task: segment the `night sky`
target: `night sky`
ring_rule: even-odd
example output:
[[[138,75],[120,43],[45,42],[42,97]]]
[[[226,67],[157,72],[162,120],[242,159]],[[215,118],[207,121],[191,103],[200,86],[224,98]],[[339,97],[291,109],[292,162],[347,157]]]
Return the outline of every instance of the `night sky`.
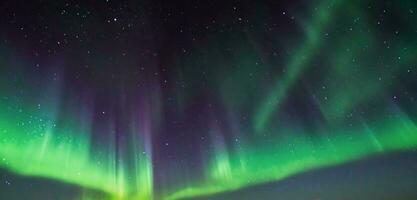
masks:
[[[350,0],[128,0],[72,0],[2,0],[0,4],[0,199],[10,200],[301,200],[417,200],[417,0],[386,1]]]

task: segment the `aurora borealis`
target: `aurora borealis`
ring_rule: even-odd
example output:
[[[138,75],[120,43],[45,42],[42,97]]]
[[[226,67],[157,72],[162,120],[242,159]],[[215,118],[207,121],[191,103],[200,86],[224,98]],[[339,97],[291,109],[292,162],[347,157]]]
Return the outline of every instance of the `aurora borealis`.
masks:
[[[302,1],[227,1],[104,0],[100,1],[2,1],[0,5],[0,199],[103,200],[145,200],[290,199],[367,199],[394,199],[411,200],[417,198],[417,176],[417,1],[407,0],[394,1],[324,0]]]

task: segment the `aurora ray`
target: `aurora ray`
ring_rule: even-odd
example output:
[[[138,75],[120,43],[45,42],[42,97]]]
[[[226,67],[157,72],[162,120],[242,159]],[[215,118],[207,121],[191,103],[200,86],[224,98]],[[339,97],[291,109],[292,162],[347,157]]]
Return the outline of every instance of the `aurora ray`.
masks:
[[[5,0],[0,7],[0,154],[0,199],[121,200],[177,200],[248,199],[246,191],[268,190],[266,194],[259,193],[259,199],[292,199],[267,186],[279,183],[282,188],[300,199],[305,197],[298,195],[300,188],[313,188],[312,198],[323,199],[330,196],[372,200],[380,197],[403,199],[417,199],[417,182],[410,178],[417,174],[414,164],[417,160],[404,154],[415,155],[417,148],[417,69],[417,13],[417,2],[409,0],[393,1],[326,0],[281,2],[271,1],[145,1],[134,2],[110,1],[96,2],[80,1],[62,2],[32,1],[22,4]],[[383,160],[381,169],[394,169],[395,175],[388,173],[376,178],[363,177],[375,166],[362,164],[373,159]],[[308,173],[317,173],[314,181],[299,181],[296,189],[287,189],[294,177],[312,178]],[[347,173],[333,169],[355,165],[359,165],[358,170]],[[354,189],[358,183],[352,180],[362,180],[361,185],[376,185],[382,188],[362,187],[361,193]],[[335,191],[321,185],[342,185],[348,188]],[[332,182],[320,177],[331,171]],[[401,163],[391,164],[391,158],[399,158]],[[361,177],[344,181],[343,177]]]

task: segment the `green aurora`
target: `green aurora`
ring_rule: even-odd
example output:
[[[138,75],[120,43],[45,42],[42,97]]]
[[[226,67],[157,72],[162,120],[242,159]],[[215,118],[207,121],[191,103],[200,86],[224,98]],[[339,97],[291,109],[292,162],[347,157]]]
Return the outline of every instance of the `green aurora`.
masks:
[[[414,70],[417,62],[417,39],[415,35],[417,28],[417,16],[404,14],[405,22],[413,33],[398,33],[404,35],[382,41],[378,26],[366,14],[366,3],[361,1],[323,0],[314,5],[309,16],[299,23],[303,33],[284,62],[286,71],[272,78],[274,83],[262,96],[257,96],[258,102],[250,111],[251,119],[249,126],[238,125],[237,130],[225,130],[212,124],[210,130],[212,138],[201,176],[188,179],[178,177],[178,184],[167,188],[155,189],[153,154],[152,120],[160,114],[157,110],[139,109],[144,112],[138,115],[126,113],[130,126],[125,128],[128,145],[118,145],[116,136],[111,134],[116,128],[110,122],[103,127],[105,144],[98,145],[93,134],[91,117],[87,107],[83,107],[83,102],[74,102],[61,113],[59,92],[45,92],[44,103],[40,105],[12,98],[3,98],[0,102],[0,167],[20,175],[46,178],[80,186],[89,189],[76,200],[96,199],[88,190],[104,192],[108,199],[131,200],[176,200],[233,191],[259,184],[283,180],[294,175],[326,167],[334,166],[393,152],[412,151],[417,149],[416,103],[409,99],[407,110],[394,102],[402,95],[391,93],[406,83],[398,83],[398,77],[404,76],[407,81],[411,75],[402,75]],[[313,128],[296,123],[287,123],[282,110],[298,93],[299,87],[305,87],[308,94],[301,95],[310,96],[324,118]],[[236,78],[222,79],[221,71],[214,84],[219,88],[227,112],[234,113],[234,109],[245,106],[245,98],[235,98],[253,96],[257,91],[257,87],[236,91],[223,90],[238,85],[246,86],[252,84],[239,73],[251,71],[254,66],[242,66],[241,70],[232,71]],[[250,49],[243,53],[236,53],[237,57],[255,62],[256,51]],[[16,93],[2,81],[0,91],[1,96],[12,96]],[[242,135],[240,144],[228,143],[224,135]],[[399,1],[396,9],[404,9],[416,4],[408,1]],[[214,42],[195,49],[215,49],[218,42]],[[370,109],[370,114],[362,114],[358,111],[365,107]],[[262,63],[264,68],[273,67],[274,63]],[[2,67],[10,67],[8,62],[0,60]],[[37,108],[47,106],[47,111]],[[255,74],[255,81],[262,78]],[[25,88],[31,84],[22,83]]]

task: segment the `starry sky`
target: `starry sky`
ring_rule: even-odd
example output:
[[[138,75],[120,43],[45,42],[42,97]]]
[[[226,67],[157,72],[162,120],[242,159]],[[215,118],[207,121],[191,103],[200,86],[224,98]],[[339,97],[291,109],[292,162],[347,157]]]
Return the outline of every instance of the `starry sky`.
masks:
[[[417,200],[417,69],[417,1],[411,0],[295,0],[291,1],[253,0],[57,0],[5,0],[0,2],[0,199],[17,200],[27,199],[44,200],[270,200]]]

